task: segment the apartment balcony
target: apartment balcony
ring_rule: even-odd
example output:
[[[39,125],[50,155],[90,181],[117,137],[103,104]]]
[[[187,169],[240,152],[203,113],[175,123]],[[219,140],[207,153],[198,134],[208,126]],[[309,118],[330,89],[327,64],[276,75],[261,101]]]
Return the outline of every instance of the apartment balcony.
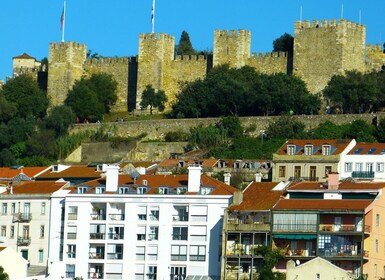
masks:
[[[102,252],[89,252],[89,259],[104,259],[104,253]]]
[[[187,222],[188,220],[188,214],[184,215],[173,215],[173,222]]]
[[[88,272],[88,279],[103,279],[103,273],[101,272]]]
[[[352,178],[361,179],[373,179],[375,174],[375,172],[373,171],[353,171],[352,174]]]
[[[104,214],[92,213],[91,215],[90,213],[91,220],[100,220],[105,221],[106,219],[106,215]]]
[[[105,232],[98,232],[94,233],[90,233],[90,237],[88,238],[95,240],[104,240],[105,238],[105,234],[106,236]]]
[[[297,224],[289,224],[277,223],[273,224],[273,232],[316,232],[318,227],[318,225],[316,224],[307,223],[303,222],[301,222]]]
[[[344,224],[340,225],[330,224],[320,224],[319,227],[319,231],[324,232],[328,232],[347,233],[353,233],[362,234],[363,230],[365,233],[369,233],[370,231],[370,226],[368,225],[363,226],[359,226],[352,224]]]
[[[30,213],[15,213],[13,216],[12,222],[25,223],[27,223],[31,221],[32,219],[32,214]]]
[[[29,237],[18,237],[17,240],[17,245],[20,246],[29,246],[31,242],[31,238]]]
[[[123,253],[107,253],[107,259],[112,260],[122,260],[123,258]]]
[[[110,214],[108,215],[111,222],[112,221],[124,221],[125,219],[125,218],[124,214]]]
[[[236,256],[249,257],[258,255],[256,253],[256,249],[264,245],[260,244],[251,245],[249,244],[228,244],[228,246],[226,248],[226,255],[227,257]]]
[[[270,231],[270,215],[267,213],[251,213],[245,214],[233,213],[229,213],[227,218],[227,222],[226,226],[228,231],[243,231],[247,232],[260,231],[266,232]]]
[[[345,249],[347,250],[331,249],[318,249],[318,255],[322,257],[331,258],[354,258],[359,259],[363,257],[369,256],[368,251],[357,250]]]

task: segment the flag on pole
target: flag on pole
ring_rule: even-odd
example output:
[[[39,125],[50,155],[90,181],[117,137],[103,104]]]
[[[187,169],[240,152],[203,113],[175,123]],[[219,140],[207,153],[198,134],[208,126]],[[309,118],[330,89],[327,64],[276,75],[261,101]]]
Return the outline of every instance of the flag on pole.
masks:
[[[64,24],[64,11],[65,13],[64,9],[65,8],[63,8],[60,21],[60,30],[63,30]]]
[[[152,29],[152,33],[154,33],[154,25],[155,9],[155,0],[153,0],[152,6],[151,19]]]

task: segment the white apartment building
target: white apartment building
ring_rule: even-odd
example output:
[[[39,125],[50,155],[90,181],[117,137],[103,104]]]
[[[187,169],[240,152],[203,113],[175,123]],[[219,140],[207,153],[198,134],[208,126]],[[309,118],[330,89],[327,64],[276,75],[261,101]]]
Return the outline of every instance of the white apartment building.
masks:
[[[344,179],[350,177],[354,179],[361,180],[385,181],[385,172],[384,168],[385,160],[385,143],[357,143],[347,154],[341,155],[340,165],[339,167],[340,179]]]
[[[69,183],[63,182],[36,182],[30,181],[16,183],[4,182],[0,188],[0,247],[4,247],[11,248],[21,255],[28,263],[30,269],[34,268],[35,273],[44,275],[47,268],[51,214],[51,194],[69,185]]]
[[[196,276],[207,277],[201,279],[219,279],[220,273],[222,221],[224,211],[231,203],[236,189],[210,177],[201,174],[201,166],[190,166],[188,175],[119,175],[119,166],[108,166],[105,177],[73,186],[71,192],[66,195],[65,202],[63,257],[60,268],[56,265],[57,257],[50,260],[52,279],[72,279],[77,276],[86,279],[136,279],[181,280]]]

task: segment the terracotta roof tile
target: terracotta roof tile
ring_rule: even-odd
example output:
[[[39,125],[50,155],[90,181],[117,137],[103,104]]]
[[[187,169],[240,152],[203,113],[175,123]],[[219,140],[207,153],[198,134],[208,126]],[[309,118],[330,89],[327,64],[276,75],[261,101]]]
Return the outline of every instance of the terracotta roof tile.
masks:
[[[370,200],[336,200],[314,199],[281,199],[273,208],[273,210],[327,210],[334,211],[363,210],[373,202]]]
[[[37,59],[33,57],[24,52],[24,53],[18,56],[13,57],[13,59],[32,59],[36,60]]]
[[[11,179],[13,178],[22,172],[23,173],[29,177],[32,177],[48,168],[46,167],[24,167],[17,169],[15,169],[7,167],[3,167],[1,168],[0,169],[0,178],[5,179]]]
[[[385,188],[385,182],[341,182],[338,187],[338,190],[373,190]],[[289,186],[288,191],[299,191],[303,190],[316,191],[325,191],[327,190],[327,186],[322,184],[324,184],[325,183],[315,182],[294,182]]]
[[[362,143],[357,143],[348,153],[348,155],[363,155],[367,154],[376,155],[380,155],[384,154],[385,150],[385,143],[364,143],[360,142]],[[367,152],[371,151],[370,152],[370,153]]]
[[[243,191],[243,202],[239,205],[234,205],[230,207],[230,210],[236,211],[259,210],[270,210],[281,197],[285,193],[282,191],[275,191],[271,190],[279,183],[273,182],[264,182],[260,183],[254,182]]]
[[[65,182],[43,181],[32,181],[30,182],[23,182],[19,184],[14,184],[13,187],[13,195],[22,194],[50,194],[60,189],[65,186],[69,182]],[[10,193],[5,192],[0,195],[10,195]]]
[[[287,146],[291,144],[302,148],[294,155],[300,155],[304,154],[304,149],[303,149],[305,145],[310,145],[317,146],[318,148],[317,152],[313,153],[313,155],[322,155],[322,145],[331,145],[331,146],[336,148],[336,150],[331,154],[335,155],[340,154],[349,144],[352,140],[345,139],[339,140],[334,140],[314,139],[289,139],[276,153],[276,154],[281,155],[286,155],[287,153]]]
[[[60,172],[53,172],[50,170],[47,171],[38,176],[37,179],[54,179],[52,180],[63,178],[97,178],[101,176],[101,172],[97,172],[95,166],[71,166],[66,169]]]
[[[217,159],[201,159],[193,160],[173,159],[166,159],[159,163],[158,167],[176,167],[178,166],[180,162],[184,162],[186,167],[192,165],[196,164],[197,162],[201,163],[201,166],[204,167],[215,167],[218,161]]]

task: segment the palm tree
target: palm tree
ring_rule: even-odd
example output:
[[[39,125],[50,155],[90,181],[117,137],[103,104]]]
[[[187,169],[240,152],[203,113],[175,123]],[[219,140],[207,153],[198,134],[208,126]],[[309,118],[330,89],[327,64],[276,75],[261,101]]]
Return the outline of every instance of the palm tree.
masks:
[[[1,265],[0,267],[0,280],[9,280],[9,276],[8,274],[4,272],[4,269]]]

